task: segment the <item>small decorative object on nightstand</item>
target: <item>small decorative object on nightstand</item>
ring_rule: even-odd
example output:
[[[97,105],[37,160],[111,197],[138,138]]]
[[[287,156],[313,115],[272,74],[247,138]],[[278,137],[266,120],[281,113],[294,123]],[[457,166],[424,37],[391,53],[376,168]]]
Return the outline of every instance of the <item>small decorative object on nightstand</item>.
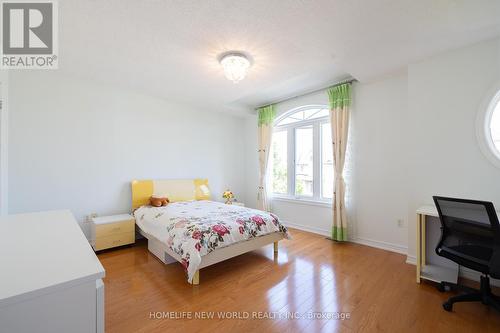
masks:
[[[227,200],[226,201],[225,204],[232,204],[232,200],[234,199],[234,194],[228,188],[225,192],[224,190],[222,197]]]
[[[92,218],[91,231],[92,245],[95,251],[97,251],[120,246],[135,243],[135,220],[133,216],[129,214],[123,214],[119,215],[107,216]]]

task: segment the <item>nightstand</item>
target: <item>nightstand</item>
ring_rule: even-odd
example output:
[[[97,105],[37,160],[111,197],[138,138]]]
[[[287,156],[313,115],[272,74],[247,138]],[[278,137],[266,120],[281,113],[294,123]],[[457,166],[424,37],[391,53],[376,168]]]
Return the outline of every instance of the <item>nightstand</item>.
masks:
[[[133,216],[129,214],[120,214],[122,215],[117,215],[97,217],[92,219],[91,228],[91,233],[92,245],[95,251],[111,248],[134,243],[135,241],[135,220]]]

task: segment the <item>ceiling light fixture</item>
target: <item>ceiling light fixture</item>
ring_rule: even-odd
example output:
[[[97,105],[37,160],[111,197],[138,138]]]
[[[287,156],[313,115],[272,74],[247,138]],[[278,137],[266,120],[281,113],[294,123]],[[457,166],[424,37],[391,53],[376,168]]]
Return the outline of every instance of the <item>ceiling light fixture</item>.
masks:
[[[233,83],[237,83],[245,78],[249,69],[251,65],[250,61],[246,55],[240,52],[229,52],[221,56],[219,61],[222,66],[224,70],[225,75],[227,79],[233,81]]]

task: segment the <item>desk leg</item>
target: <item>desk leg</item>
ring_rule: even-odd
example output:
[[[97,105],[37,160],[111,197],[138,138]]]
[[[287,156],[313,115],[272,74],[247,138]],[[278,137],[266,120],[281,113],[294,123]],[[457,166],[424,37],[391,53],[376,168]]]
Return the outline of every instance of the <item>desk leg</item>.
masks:
[[[417,235],[416,244],[416,282],[420,284],[421,263],[421,223],[422,217],[421,219],[421,214],[417,214],[416,229],[416,237]]]
[[[423,268],[426,264],[426,216],[422,214],[420,214],[421,232],[421,267]]]

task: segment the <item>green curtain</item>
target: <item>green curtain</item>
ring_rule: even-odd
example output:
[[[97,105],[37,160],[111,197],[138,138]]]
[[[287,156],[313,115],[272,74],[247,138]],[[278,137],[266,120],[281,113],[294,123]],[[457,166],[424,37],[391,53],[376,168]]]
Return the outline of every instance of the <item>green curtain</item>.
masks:
[[[351,104],[351,83],[347,83],[339,85],[329,88],[328,91],[330,109],[339,108],[349,107]]]
[[[330,113],[332,137],[334,170],[334,194],[332,202],[333,213],[332,230],[332,239],[339,241],[347,241],[348,237],[347,233],[348,227],[348,223],[347,214],[345,206],[345,184],[343,174],[347,145],[351,99],[351,83],[346,83],[329,88],[328,93],[330,105]]]
[[[272,131],[275,114],[275,105],[270,105],[258,109],[258,146],[259,166],[260,174],[258,187],[257,204],[257,208],[264,211],[270,211],[270,206],[267,197],[267,193],[266,184],[268,164],[269,154],[272,136]]]
[[[258,113],[258,124],[259,128],[263,124],[267,125],[271,125],[274,120],[276,111],[275,110],[275,105],[269,105],[257,109]]]

